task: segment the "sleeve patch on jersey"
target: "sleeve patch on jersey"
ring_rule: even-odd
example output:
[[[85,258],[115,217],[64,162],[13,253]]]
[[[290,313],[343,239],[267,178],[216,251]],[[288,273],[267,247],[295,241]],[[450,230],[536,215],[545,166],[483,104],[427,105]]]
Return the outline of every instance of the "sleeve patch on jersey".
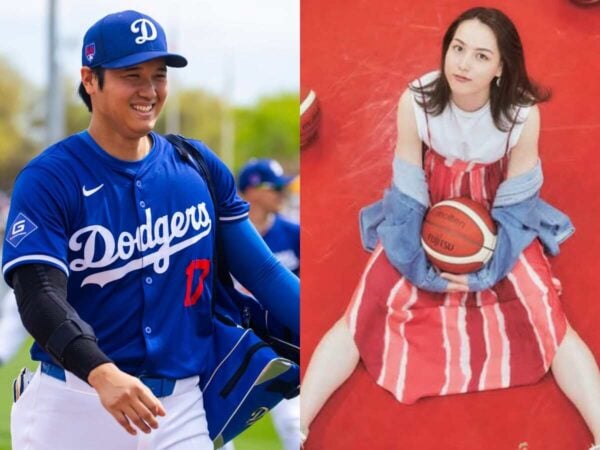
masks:
[[[11,226],[5,240],[9,243],[15,248],[29,235],[34,232],[38,228],[36,224],[30,219],[22,213],[19,213],[16,217]]]

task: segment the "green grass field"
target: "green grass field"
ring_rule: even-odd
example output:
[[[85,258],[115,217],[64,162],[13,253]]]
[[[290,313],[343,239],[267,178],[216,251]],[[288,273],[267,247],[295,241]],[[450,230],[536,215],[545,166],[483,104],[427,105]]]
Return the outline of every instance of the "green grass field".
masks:
[[[31,342],[28,342],[20,351],[14,359],[4,366],[0,368],[0,450],[10,450],[10,411],[12,400],[12,381],[21,368],[25,366],[34,369],[38,365],[30,360],[28,350]],[[241,436],[235,440],[235,446],[236,450],[281,450],[282,446],[278,438],[275,433],[270,416],[259,421]],[[57,449],[47,449],[50,450],[59,450]]]

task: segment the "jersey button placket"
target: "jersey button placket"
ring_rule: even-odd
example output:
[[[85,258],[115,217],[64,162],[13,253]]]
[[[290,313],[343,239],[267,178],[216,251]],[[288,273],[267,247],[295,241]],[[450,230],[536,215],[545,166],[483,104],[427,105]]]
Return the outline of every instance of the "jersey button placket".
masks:
[[[152,287],[153,280],[152,276],[152,264],[141,269],[139,273],[142,278],[144,287],[143,290],[144,302],[145,306],[143,310],[147,311],[151,310],[150,303],[153,296],[152,293],[154,290]],[[143,182],[137,178],[134,183],[134,193],[136,201],[139,207],[138,210],[138,227],[140,227],[146,223],[146,209],[148,205],[146,203],[142,198],[144,194],[142,187],[143,187]],[[146,336],[146,349],[149,354],[153,354],[153,340],[151,336],[153,331],[152,327],[150,325],[146,324],[143,328],[144,335]],[[151,250],[149,249],[145,252],[141,253],[142,258],[146,258]],[[144,321],[149,320],[145,323],[151,322],[151,317],[144,314]],[[142,235],[140,232],[140,239],[142,239]]]
[[[138,200],[138,204],[140,208],[146,208],[147,206],[145,201],[141,198],[143,194],[142,189],[143,184],[141,180],[136,178],[135,183],[135,188],[136,186],[135,193],[136,199]],[[144,216],[143,211],[141,215],[142,216]]]

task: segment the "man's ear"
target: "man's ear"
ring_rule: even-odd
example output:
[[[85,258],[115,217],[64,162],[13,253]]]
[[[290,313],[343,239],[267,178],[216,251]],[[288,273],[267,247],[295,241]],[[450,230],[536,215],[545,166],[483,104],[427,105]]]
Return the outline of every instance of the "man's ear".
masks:
[[[98,85],[97,82],[97,78],[90,67],[82,67],[80,71],[81,77],[81,81],[88,95],[90,95],[96,91]]]

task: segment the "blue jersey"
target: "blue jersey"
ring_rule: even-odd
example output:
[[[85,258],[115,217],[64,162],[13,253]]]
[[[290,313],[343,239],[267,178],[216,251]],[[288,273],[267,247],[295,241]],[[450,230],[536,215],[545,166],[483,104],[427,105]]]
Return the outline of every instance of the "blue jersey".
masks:
[[[296,223],[290,221],[284,218],[280,215],[276,213],[274,222],[267,232],[262,236],[267,245],[279,261],[288,269],[296,275],[299,275],[300,263],[300,226]]]
[[[14,189],[5,240],[2,269],[5,277],[16,267],[24,264],[41,263],[55,266],[68,275],[67,300],[84,320],[93,327],[100,347],[121,369],[132,374],[181,378],[200,374],[212,330],[211,313],[213,234],[216,226],[212,201],[206,184],[194,167],[182,161],[169,142],[152,132],[153,147],[147,157],[138,162],[127,162],[114,158],[99,147],[87,132],[82,132],[52,146],[28,164],[18,177]],[[247,220],[248,205],[237,196],[233,177],[224,164],[202,143],[193,141],[206,160],[212,175],[222,221]],[[31,352],[34,360],[51,361],[49,355],[35,343]]]

